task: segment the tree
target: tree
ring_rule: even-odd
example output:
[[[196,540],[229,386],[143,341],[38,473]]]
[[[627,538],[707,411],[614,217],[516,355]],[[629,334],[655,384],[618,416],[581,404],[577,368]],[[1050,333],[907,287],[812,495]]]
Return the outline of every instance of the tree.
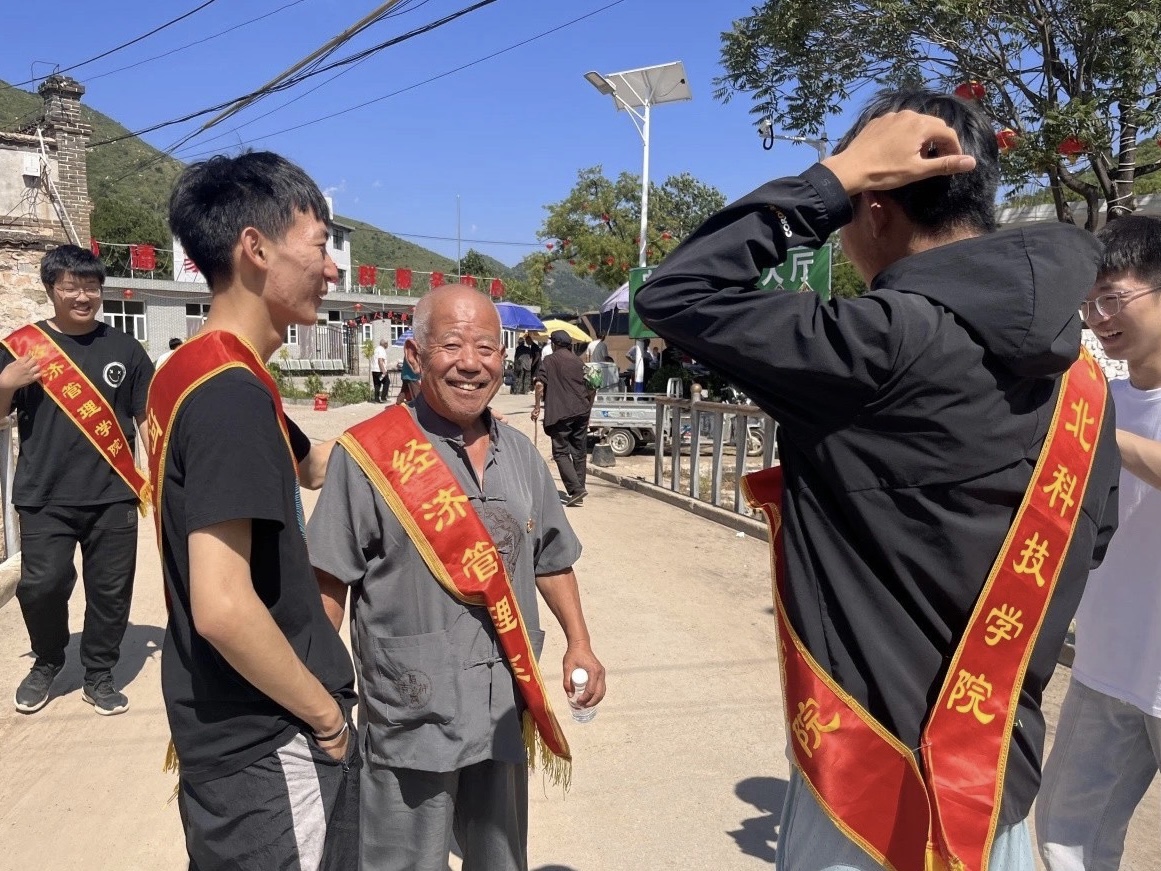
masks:
[[[524,259],[526,265],[539,264],[548,272],[555,261],[567,261],[579,277],[590,276],[595,283],[607,289],[614,289],[627,280],[629,268],[638,265],[641,184],[639,176],[624,171],[614,182],[604,175],[602,166],[579,170],[576,184],[564,200],[546,207],[548,215],[538,236],[546,242],[546,251]],[[646,255],[649,263],[657,263],[687,235],[713,213],[724,207],[725,199],[721,192],[685,173],[667,178],[661,186],[650,182]]]
[[[489,266],[482,255],[474,249],[469,249],[464,255],[460,262],[461,275],[470,275],[481,279],[487,277],[500,277],[493,275],[494,270],[493,267]]]
[[[1013,131],[1002,159],[1005,182],[1018,187],[1046,183],[1061,221],[1074,222],[1068,191],[1087,203],[1086,228],[1096,228],[1102,203],[1111,204],[1109,218],[1134,210],[1135,180],[1161,169],[1161,162],[1138,162],[1138,140],[1158,130],[1161,107],[1161,0],[934,0],[930,3],[887,0],[796,2],[792,0],[766,0],[724,34],[721,55],[724,74],[715,80],[719,100],[749,93],[754,115],[771,119],[775,127],[818,136],[828,117],[844,109],[854,93],[869,86],[927,85],[949,91],[963,84],[1000,129]],[[1093,175],[1086,179],[1072,167],[1082,157]]]

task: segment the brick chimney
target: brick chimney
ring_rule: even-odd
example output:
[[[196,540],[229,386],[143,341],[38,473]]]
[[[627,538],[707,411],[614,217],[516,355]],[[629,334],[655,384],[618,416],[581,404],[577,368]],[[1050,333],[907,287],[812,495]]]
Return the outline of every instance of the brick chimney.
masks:
[[[90,237],[90,219],[92,208],[88,193],[86,149],[92,129],[81,121],[80,100],[86,90],[79,82],[67,76],[54,75],[42,82],[38,90],[44,101],[45,135],[55,140],[58,161],[57,190],[82,246],[86,246]]]

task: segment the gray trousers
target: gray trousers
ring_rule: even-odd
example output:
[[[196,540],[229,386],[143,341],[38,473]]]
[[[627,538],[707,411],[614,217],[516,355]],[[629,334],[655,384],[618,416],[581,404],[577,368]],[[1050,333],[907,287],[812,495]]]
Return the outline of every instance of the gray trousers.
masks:
[[[1070,682],[1062,707],[1054,745],[1044,768],[1043,782],[1036,806],[1036,824],[1041,856],[1049,871],[1115,871],[1120,865],[1127,829],[1134,812],[1158,770],[1161,753],[1161,719],[1147,715],[1134,706],[1087,687],[1075,679]]]
[[[528,794],[526,765],[487,760],[452,772],[441,773],[365,765],[361,777],[361,835],[360,868],[364,871],[443,871],[447,869],[453,834],[462,851],[463,871],[527,871]]]

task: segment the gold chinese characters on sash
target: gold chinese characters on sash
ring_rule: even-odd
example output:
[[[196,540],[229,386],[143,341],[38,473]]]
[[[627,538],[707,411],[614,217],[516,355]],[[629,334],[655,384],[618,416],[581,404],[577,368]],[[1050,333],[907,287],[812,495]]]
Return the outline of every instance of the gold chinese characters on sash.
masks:
[[[922,762],[826,673],[809,652],[790,623],[785,606],[785,564],[781,532],[782,472],[780,466],[747,475],[743,485],[751,506],[763,509],[770,526],[776,612],[788,731],[796,762],[807,784],[835,824],[881,864],[896,871],[986,871],[998,822],[1005,772],[1019,695],[1024,676],[1078,522],[1104,415],[1107,392],[1105,380],[1088,351],[1082,348],[1081,356],[1064,377],[1047,437],[1023,500],[976,603],[921,736]]]
[[[122,430],[114,411],[104,396],[46,332],[36,325],[30,324],[19,329],[0,342],[18,359],[31,355],[36,361],[41,373],[39,383],[46,394],[82,433],[137,497],[139,509],[143,515],[151,497],[149,481],[135,466],[133,445]]]
[[[399,520],[434,577],[447,592],[465,604],[486,607],[525,706],[523,730],[530,768],[535,768],[538,759],[552,779],[567,786],[571,776],[571,756],[568,744],[550,705],[523,618],[502,559],[490,535],[454,475],[404,406],[396,406],[348,430],[339,440]]]

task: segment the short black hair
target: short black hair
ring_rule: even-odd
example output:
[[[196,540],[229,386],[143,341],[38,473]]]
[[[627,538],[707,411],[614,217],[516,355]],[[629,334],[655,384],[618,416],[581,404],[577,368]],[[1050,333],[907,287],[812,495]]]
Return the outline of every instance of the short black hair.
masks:
[[[272,239],[282,239],[299,213],[310,213],[322,221],[329,220],[329,211],[324,197],[317,185],[300,167],[273,152],[246,152],[235,157],[220,155],[187,167],[176,182],[169,201],[169,221],[171,229],[211,288],[232,278],[232,252],[244,228],[253,227]]]
[[[983,233],[995,231],[997,225],[995,200],[1000,178],[999,153],[995,133],[987,116],[977,107],[955,96],[925,89],[903,89],[879,92],[865,107],[853,126],[843,137],[835,148],[836,153],[841,152],[874,119],[890,113],[908,110],[941,118],[956,132],[963,153],[976,158],[976,167],[972,171],[922,180],[881,193],[899,203],[908,218],[922,229],[935,235],[955,229],[967,228]]]
[[[170,350],[174,350],[182,344],[183,340],[180,338],[174,337],[169,340],[168,345]]]
[[[51,290],[65,273],[71,273],[79,279],[94,278],[103,286],[106,276],[106,270],[102,261],[89,250],[72,244],[65,244],[46,253],[41,262],[40,269],[41,280],[46,290]]]
[[[1161,218],[1138,214],[1131,214],[1109,221],[1096,235],[1104,247],[1098,271],[1098,276],[1120,273],[1132,273],[1138,278],[1151,284],[1161,284]]]

